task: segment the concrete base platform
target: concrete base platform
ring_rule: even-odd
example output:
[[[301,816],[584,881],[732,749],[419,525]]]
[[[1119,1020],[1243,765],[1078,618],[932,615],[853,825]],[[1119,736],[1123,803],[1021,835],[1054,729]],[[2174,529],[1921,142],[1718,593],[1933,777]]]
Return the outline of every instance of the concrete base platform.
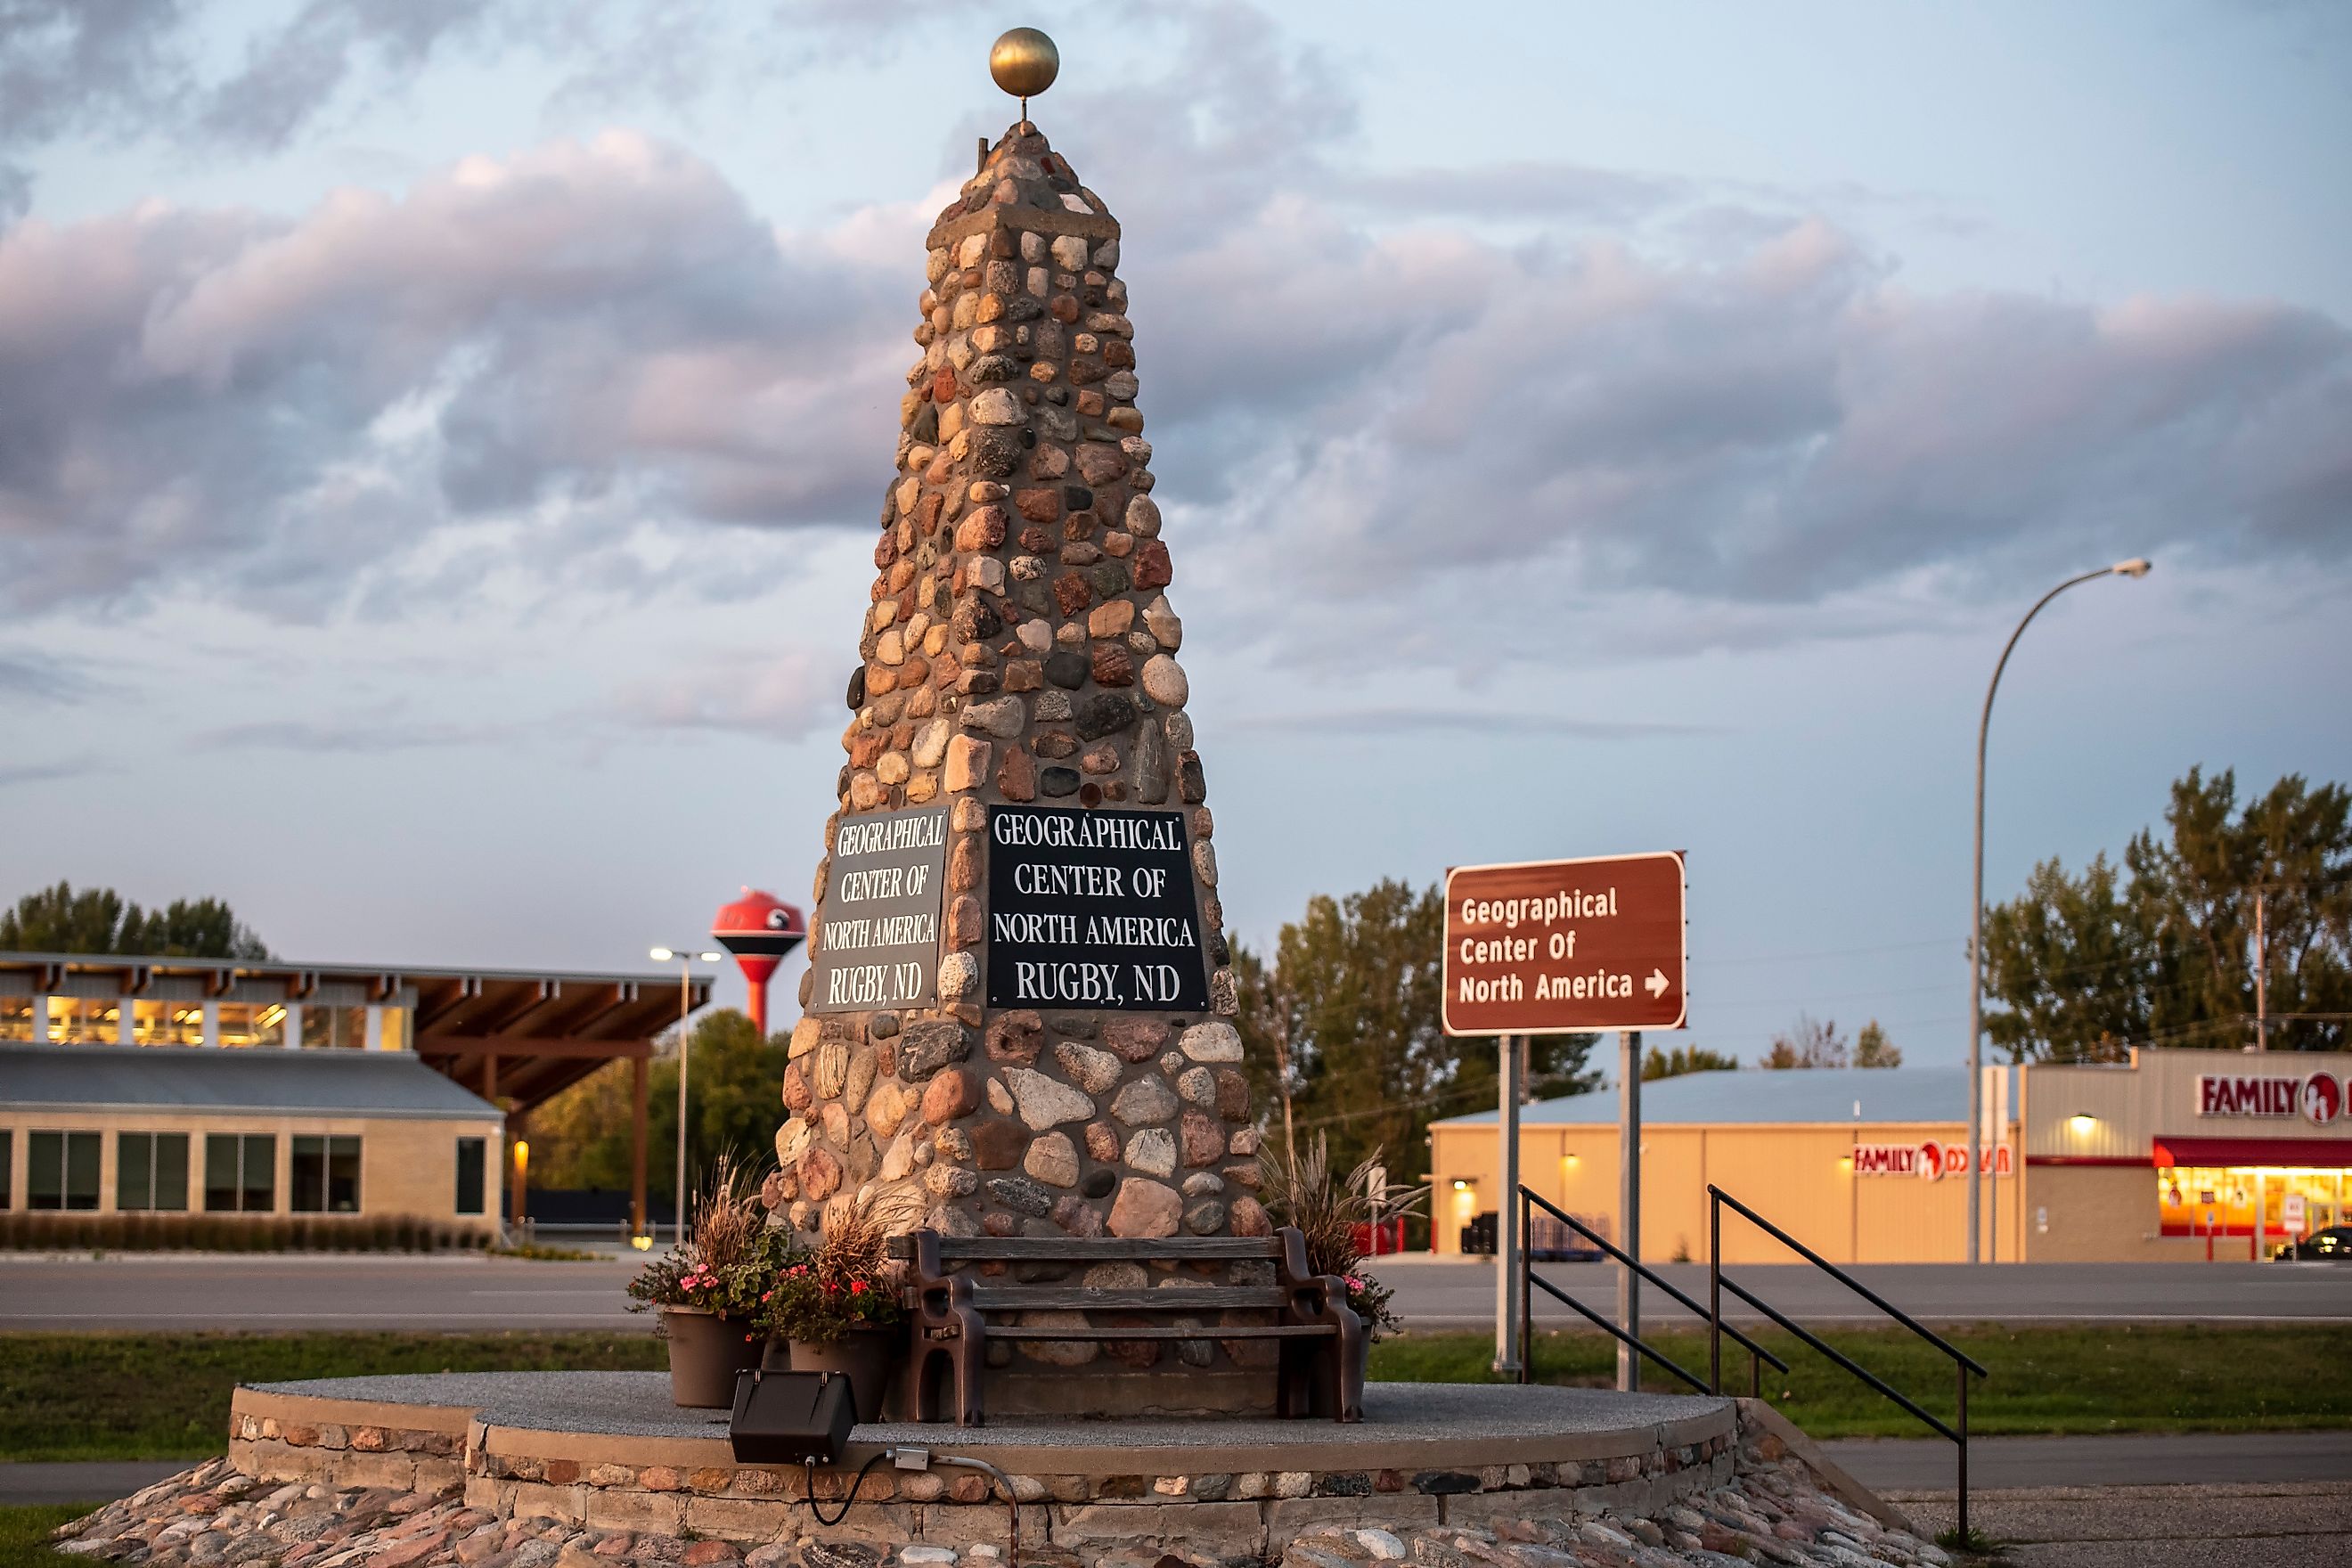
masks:
[[[1122,1541],[1231,1542],[1220,1556],[1244,1558],[1333,1516],[1393,1529],[1549,1513],[1649,1515],[1730,1480],[1739,1422],[1733,1400],[1549,1387],[1372,1384],[1362,1424],[1252,1418],[1069,1421],[1026,1418],[969,1430],[944,1425],[884,1424],[856,1427],[844,1468],[817,1476],[817,1497],[843,1499],[855,1468],[881,1448],[903,1444],[985,1459],[1009,1474],[1024,1509],[1023,1536],[1067,1543],[1098,1532]],[[231,1462],[256,1479],[428,1490],[462,1486],[467,1505],[498,1517],[557,1519],[589,1527],[751,1541],[772,1541],[800,1527],[808,1480],[798,1468],[737,1465],[727,1439],[724,1413],[678,1410],[660,1373],[530,1373],[369,1377],[244,1386],[234,1395]],[[926,1542],[1003,1538],[1003,1507],[976,1471],[904,1471],[884,1465],[866,1477],[841,1532],[873,1539]]]
[[[847,1494],[855,1471],[736,1465],[717,1415],[676,1409],[661,1374],[534,1373],[367,1378],[241,1387],[233,1401],[231,1453],[60,1528],[58,1551],[138,1568],[1713,1568],[1738,1560],[1809,1568],[1947,1568],[1948,1559],[1892,1509],[1852,1482],[1777,1413],[1759,1403],[1543,1387],[1373,1384],[1362,1425],[1242,1419],[1006,1422],[980,1431],[913,1425],[857,1427],[852,1462],[900,1444],[990,1463],[1008,1473],[1013,1500],[971,1469],[880,1466]]]

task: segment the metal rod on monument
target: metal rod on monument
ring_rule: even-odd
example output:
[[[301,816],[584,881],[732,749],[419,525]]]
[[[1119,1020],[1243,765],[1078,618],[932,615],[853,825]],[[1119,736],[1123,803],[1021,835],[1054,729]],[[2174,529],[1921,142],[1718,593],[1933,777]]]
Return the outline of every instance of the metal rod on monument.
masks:
[[[1519,1119],[1523,1043],[1520,1037],[1506,1035],[1498,1039],[1498,1189],[1496,1205],[1496,1352],[1494,1371],[1515,1374],[1518,1369],[1517,1312],[1525,1309],[1517,1289],[1523,1239],[1518,1233],[1519,1199]]]
[[[1641,1032],[1619,1031],[1619,1054],[1622,1247],[1630,1258],[1640,1259]],[[1617,1300],[1619,1325],[1625,1334],[1639,1338],[1640,1281],[1632,1266],[1620,1265]],[[1619,1342],[1617,1388],[1626,1393],[1640,1389],[1640,1354],[1622,1342]]]

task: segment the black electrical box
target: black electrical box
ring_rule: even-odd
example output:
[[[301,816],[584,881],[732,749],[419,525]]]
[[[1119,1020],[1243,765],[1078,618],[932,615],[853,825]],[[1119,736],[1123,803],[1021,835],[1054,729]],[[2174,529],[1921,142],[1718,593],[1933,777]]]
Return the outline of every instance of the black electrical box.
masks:
[[[729,1430],[735,1459],[741,1463],[838,1463],[856,1417],[850,1380],[840,1373],[749,1371],[739,1375]]]

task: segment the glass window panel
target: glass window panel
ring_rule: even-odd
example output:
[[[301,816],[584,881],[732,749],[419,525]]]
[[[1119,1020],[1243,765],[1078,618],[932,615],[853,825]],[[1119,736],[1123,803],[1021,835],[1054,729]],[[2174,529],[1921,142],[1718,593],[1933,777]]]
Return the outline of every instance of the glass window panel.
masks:
[[[13,1131],[0,1128],[0,1212],[13,1207]]]
[[[66,1136],[65,1166],[65,1207],[73,1210],[96,1210],[100,1205],[102,1142],[101,1134],[95,1131],[68,1132]]]
[[[142,1046],[197,1046],[204,1043],[204,1012],[200,1002],[134,1000],[132,1005],[132,1043]]]
[[[117,1209],[126,1211],[146,1210],[152,1206],[152,1163],[154,1134],[142,1132],[119,1132],[117,1139]]]
[[[380,1049],[404,1051],[411,1048],[411,1012],[409,1008],[387,1005],[381,1009]]]
[[[49,1039],[56,1044],[111,1044],[119,1040],[120,1002],[110,998],[86,998],[52,994],[47,999],[50,1027]]]
[[[173,1132],[153,1134],[152,1177],[152,1207],[158,1211],[183,1212],[188,1207],[189,1165],[189,1134]]]
[[[286,1046],[287,1008],[283,1003],[255,1004],[225,1002],[218,1005],[220,1045],[230,1047],[276,1048]]]
[[[233,1134],[210,1134],[205,1141],[205,1208],[211,1212],[233,1212],[238,1207],[240,1138]]]
[[[365,1047],[366,1007],[310,1004],[303,1007],[300,1045],[306,1049],[358,1049]]]
[[[356,1214],[360,1208],[361,1138],[354,1136],[339,1136],[328,1139],[326,1207],[330,1213]]]
[[[247,1134],[243,1138],[243,1167],[241,1208],[247,1212],[273,1212],[276,1206],[275,1173],[275,1135]]]
[[[57,1131],[34,1131],[28,1135],[27,1207],[37,1210],[63,1208],[64,1205],[64,1134]]]
[[[457,1144],[456,1212],[461,1215],[479,1215],[484,1213],[486,1140],[479,1138],[460,1138]]]
[[[326,1140],[314,1136],[296,1136],[291,1141],[289,1173],[289,1207],[296,1212],[321,1212],[324,1207],[326,1179]]]
[[[0,995],[0,1042],[32,1043],[36,1042],[34,1006],[34,998],[29,995]]]

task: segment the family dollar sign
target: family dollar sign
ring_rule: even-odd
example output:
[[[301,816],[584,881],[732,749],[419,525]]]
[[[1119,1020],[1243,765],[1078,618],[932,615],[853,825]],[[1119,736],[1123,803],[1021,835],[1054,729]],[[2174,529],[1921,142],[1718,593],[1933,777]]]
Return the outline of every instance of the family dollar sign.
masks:
[[[1685,879],[1683,855],[1677,851],[1599,858],[1456,868],[1446,876],[1443,1016],[1446,1033],[1462,1036],[1680,1028],[1686,1018]]]

